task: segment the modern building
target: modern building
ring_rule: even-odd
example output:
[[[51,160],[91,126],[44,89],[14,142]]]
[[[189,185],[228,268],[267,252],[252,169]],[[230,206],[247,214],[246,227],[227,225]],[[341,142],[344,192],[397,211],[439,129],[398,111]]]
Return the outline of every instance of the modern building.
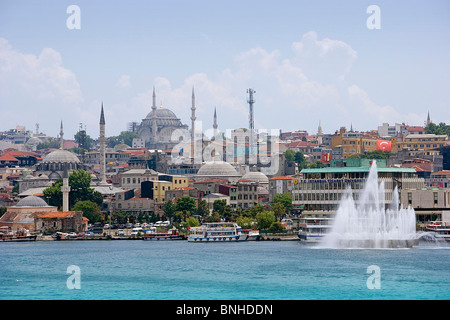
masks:
[[[407,134],[409,135],[393,138],[392,141],[392,151],[400,151],[406,149],[417,151],[425,151],[432,150],[444,147],[448,141],[448,135],[423,134]]]
[[[348,187],[352,189],[354,199],[357,203],[364,188],[369,173],[372,160],[366,159],[343,159],[341,160],[332,160],[330,167],[315,169],[303,169],[300,176],[294,180],[292,191],[294,205],[303,207],[305,211],[323,211],[334,213],[338,207],[343,195]],[[385,193],[384,197],[386,206],[390,205],[392,201],[392,194],[395,188],[402,189],[420,189],[425,186],[425,182],[423,178],[418,178],[416,171],[412,168],[394,168],[386,167],[386,160],[376,160],[377,164],[378,177],[379,183],[384,182]]]

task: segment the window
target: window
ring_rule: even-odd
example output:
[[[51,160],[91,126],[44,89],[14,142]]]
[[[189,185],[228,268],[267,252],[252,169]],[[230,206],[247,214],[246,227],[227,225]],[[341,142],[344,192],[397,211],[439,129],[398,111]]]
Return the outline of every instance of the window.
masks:
[[[433,193],[434,199],[434,204],[438,204],[438,193],[436,192]]]
[[[412,202],[412,193],[410,192],[408,192],[408,204],[410,204],[411,206]]]

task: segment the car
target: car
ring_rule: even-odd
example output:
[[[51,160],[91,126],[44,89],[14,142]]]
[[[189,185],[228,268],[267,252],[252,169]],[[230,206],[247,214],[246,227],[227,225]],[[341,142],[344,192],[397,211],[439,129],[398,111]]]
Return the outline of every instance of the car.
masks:
[[[74,232],[71,232],[67,234],[66,237],[67,238],[76,238],[77,236],[78,235]]]
[[[105,224],[104,227],[104,229],[109,229],[110,227],[110,225],[109,224]]]
[[[142,235],[143,233],[143,229],[140,227],[135,227],[137,228],[133,228],[131,234],[131,236],[136,236],[140,234]]]

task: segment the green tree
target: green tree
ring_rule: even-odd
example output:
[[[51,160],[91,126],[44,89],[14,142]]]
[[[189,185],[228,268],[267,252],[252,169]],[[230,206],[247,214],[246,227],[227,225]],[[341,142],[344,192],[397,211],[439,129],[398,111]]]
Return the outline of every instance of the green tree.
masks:
[[[256,216],[257,225],[258,229],[263,230],[268,229],[275,221],[275,215],[273,211],[262,211],[264,212],[259,212]]]
[[[286,210],[284,206],[281,202],[274,202],[271,206],[276,218],[279,219],[286,213]]]
[[[274,196],[273,203],[281,203],[284,207],[285,208],[286,212],[290,212],[293,208],[292,201],[292,195],[289,193],[281,193],[283,194],[278,194]]]
[[[162,209],[167,217],[170,219],[173,219],[177,210],[176,205],[171,201],[173,200],[168,200],[163,204]]]
[[[253,218],[249,217],[240,216],[236,219],[236,223],[243,229],[249,229],[253,228],[253,223],[254,225],[255,221]]]
[[[429,134],[444,135],[450,135],[450,125],[446,125],[446,123],[442,122],[441,122],[437,125],[433,123],[429,123],[425,128],[425,133]]]
[[[103,198],[102,194],[96,191],[90,187],[91,178],[91,174],[81,169],[80,170],[74,171],[69,175],[69,185],[71,189],[69,196],[69,205],[71,208],[79,201],[86,201],[88,200],[93,202],[100,206],[101,206],[103,202]],[[48,204],[54,206],[60,207],[62,204],[62,196],[61,187],[63,183],[62,179],[58,179],[51,187],[46,188],[43,192]]]
[[[209,206],[206,200],[202,200],[198,203],[197,210],[197,214],[201,216],[202,218],[206,218],[210,213]]]
[[[214,211],[213,211],[211,215],[206,218],[206,221],[209,222],[219,222],[221,221],[220,214],[218,212]]]
[[[108,137],[106,143],[108,147],[112,148],[117,145],[123,143],[129,146],[132,146],[132,142],[134,138],[138,138],[139,137],[136,133],[128,131],[123,131],[118,135],[120,136],[114,136]]]
[[[93,143],[93,139],[88,135],[87,135],[85,130],[80,130],[74,135],[74,139],[78,144],[79,145],[78,149],[79,153],[84,153],[85,151],[89,151],[91,148]]]
[[[314,162],[310,164],[309,163],[309,168],[322,168],[326,167],[326,164],[319,160],[319,161]]]
[[[187,217],[183,223],[183,227],[185,228],[190,227],[196,227],[200,225],[200,224],[199,220],[193,217]]]
[[[192,197],[188,196],[182,196],[184,197],[180,197],[177,201],[176,208],[177,211],[179,211],[183,212],[184,215],[190,215],[195,210],[196,206],[195,200]]]
[[[74,211],[81,211],[83,212],[83,216],[87,218],[87,220],[88,218],[90,223],[100,222],[104,220],[104,218],[98,205],[91,201],[88,200],[84,201],[80,201],[75,204],[72,209]]]
[[[293,150],[289,149],[284,152],[284,153],[286,160],[291,161],[295,161],[295,152]]]

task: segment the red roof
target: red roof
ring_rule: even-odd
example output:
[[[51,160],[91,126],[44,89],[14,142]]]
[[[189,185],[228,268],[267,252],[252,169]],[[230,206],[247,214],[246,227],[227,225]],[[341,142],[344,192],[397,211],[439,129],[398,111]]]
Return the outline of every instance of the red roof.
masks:
[[[0,161],[12,161],[16,162],[20,161],[18,159],[14,157],[9,154],[5,154],[7,155],[4,155],[0,157]]]
[[[295,178],[288,176],[280,176],[276,177],[270,178],[270,180],[291,180]]]

